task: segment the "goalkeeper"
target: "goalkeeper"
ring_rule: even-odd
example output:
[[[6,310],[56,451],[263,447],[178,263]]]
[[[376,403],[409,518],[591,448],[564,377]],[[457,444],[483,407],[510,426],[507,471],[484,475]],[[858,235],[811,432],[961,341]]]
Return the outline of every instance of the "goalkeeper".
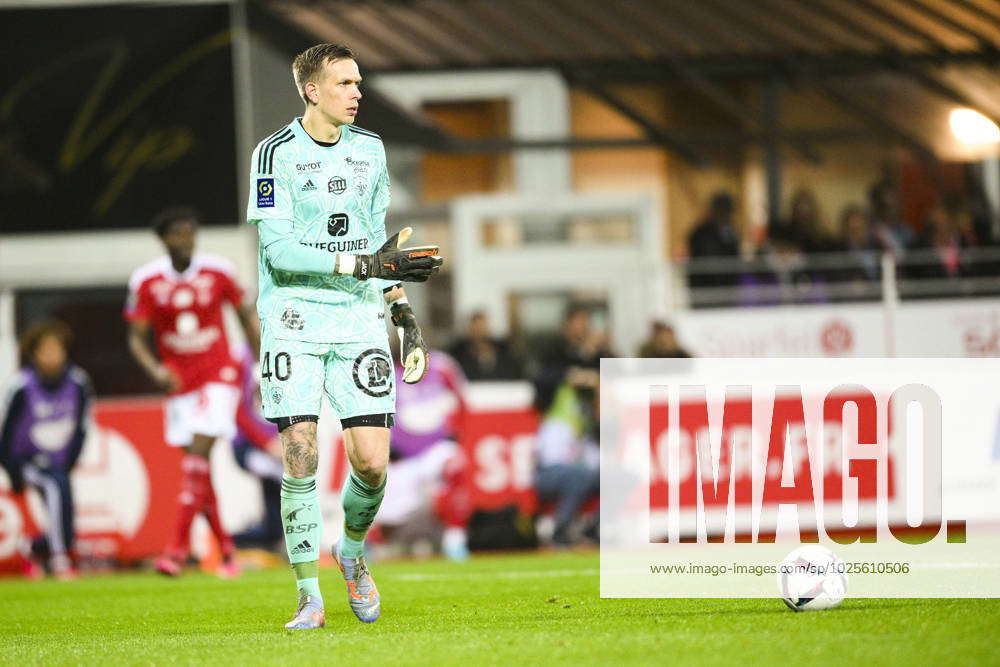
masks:
[[[380,597],[364,559],[364,540],[383,499],[395,400],[394,376],[384,317],[387,304],[400,337],[404,382],[415,383],[427,373],[427,351],[400,282],[427,280],[443,264],[436,246],[403,247],[412,232],[408,227],[387,240],[384,221],[391,196],[384,147],[378,134],[352,126],[359,105],[361,76],[351,51],[345,46],[319,43],[297,56],[292,66],[295,83],[305,104],[305,113],[260,143],[253,153],[248,221],[259,230],[259,293],[257,307],[261,323],[261,391],[264,416],[278,425],[283,449],[281,512],[287,551],[297,581],[298,609],[287,629],[321,628],[325,621],[323,600],[317,580],[322,518],[315,478],[317,466],[317,422],[324,393],[340,419],[351,472],[343,490],[344,528],[333,554],[345,579],[349,605],[360,621],[372,623],[380,616]]]

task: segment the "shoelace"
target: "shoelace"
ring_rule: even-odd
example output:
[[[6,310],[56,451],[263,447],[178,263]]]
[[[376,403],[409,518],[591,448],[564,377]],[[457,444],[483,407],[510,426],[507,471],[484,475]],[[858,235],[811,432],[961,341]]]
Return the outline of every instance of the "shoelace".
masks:
[[[369,590],[371,590],[371,575],[368,571],[368,565],[363,557],[359,557],[354,566],[354,584],[359,595],[367,595]]]
[[[365,560],[361,557],[359,557],[356,562],[354,573],[354,578],[355,582],[359,587],[365,583],[365,578],[369,573]]]

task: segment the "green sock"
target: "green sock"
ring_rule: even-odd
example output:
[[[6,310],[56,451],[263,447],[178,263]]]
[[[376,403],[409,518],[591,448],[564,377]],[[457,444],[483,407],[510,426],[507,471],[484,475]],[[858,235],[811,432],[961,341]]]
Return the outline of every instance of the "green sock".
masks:
[[[299,594],[313,596],[322,603],[318,582],[318,563],[322,524],[322,516],[314,477],[296,478],[284,474],[280,493],[282,522],[285,534],[286,547],[290,562],[295,572]]]
[[[385,479],[379,487],[372,487],[356,476],[352,469],[342,494],[342,503],[345,516],[344,533],[339,546],[340,555],[349,558],[356,558],[362,556],[364,551],[364,540],[383,499],[386,485]]]

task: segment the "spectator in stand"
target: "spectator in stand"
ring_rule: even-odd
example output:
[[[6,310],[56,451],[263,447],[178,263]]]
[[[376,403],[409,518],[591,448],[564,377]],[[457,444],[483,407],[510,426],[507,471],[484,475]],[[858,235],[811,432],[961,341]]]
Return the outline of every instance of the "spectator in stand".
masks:
[[[869,210],[870,226],[875,242],[880,249],[891,253],[898,258],[903,256],[907,250],[911,248],[915,241],[915,235],[912,227],[900,218],[898,196],[892,183],[886,180],[882,180],[871,187],[869,191]]]
[[[819,204],[813,191],[806,188],[801,188],[792,197],[792,207],[787,221],[795,232],[802,250],[808,253],[819,252],[828,252],[836,245],[826,230],[819,208]]]
[[[491,336],[489,323],[486,313],[480,310],[473,313],[470,317],[466,336],[455,340],[449,349],[449,353],[461,367],[467,380],[501,380],[520,379],[524,377],[523,363],[511,350],[508,342]]]
[[[783,226],[788,228],[785,236],[796,243],[801,250],[807,253],[825,252],[831,249],[832,243],[824,229],[820,216],[818,201],[812,190],[801,188],[795,192],[791,200],[789,215]]]
[[[72,559],[74,540],[74,508],[70,475],[80,455],[91,421],[90,411],[93,395],[90,381],[85,372],[70,361],[67,354],[72,334],[63,322],[47,321],[31,326],[20,338],[21,368],[8,385],[0,405],[0,465],[7,471],[14,493],[21,493],[27,483],[40,493],[48,513],[46,534],[31,545],[31,556],[27,556],[25,574],[32,577],[40,576],[41,570],[33,558],[45,558],[51,573],[62,580],[75,578],[76,573]]]
[[[810,270],[807,257],[800,244],[798,235],[789,224],[776,223],[770,227],[768,237],[762,245],[753,265],[753,271],[745,270],[740,277],[740,303],[744,305],[770,305],[784,303],[825,302],[827,298],[824,281],[819,273]]]
[[[740,239],[733,221],[734,201],[730,193],[718,192],[712,197],[707,215],[691,232],[688,239],[688,251],[691,259],[696,260],[708,258],[738,258],[740,254]],[[735,274],[724,272],[715,273],[689,272],[688,282],[690,287],[706,287],[731,285],[736,282]]]
[[[969,179],[968,210],[972,232],[975,237],[977,246],[982,247],[995,246],[1000,244],[1000,237],[994,235],[994,222],[996,216],[982,182],[979,178],[973,177]]]
[[[551,542],[559,548],[572,545],[571,527],[579,511],[589,499],[599,494],[600,483],[597,408],[598,394],[597,379],[590,373],[570,371],[556,390],[553,399],[543,417],[536,439],[536,490],[541,502],[555,502],[555,524]],[[595,520],[584,532],[587,537],[597,540],[598,525]]]
[[[1000,222],[987,194],[981,178],[974,174],[970,174],[968,179],[966,205],[969,229],[968,235],[975,240],[970,245],[983,250],[965,254],[970,258],[971,268],[976,276],[993,278],[1000,277],[1000,247],[1000,235],[994,235],[994,222]]]
[[[232,443],[234,458],[239,466],[260,479],[264,514],[260,523],[232,537],[234,542],[240,548],[256,547],[277,553],[285,553],[284,536],[280,511],[280,496],[283,471],[281,443],[277,426],[264,418],[262,412],[258,375],[255,371],[255,358],[250,346],[246,345],[236,359],[240,364],[241,396],[236,415],[237,433]]]
[[[880,254],[872,235],[868,220],[862,207],[856,204],[850,204],[842,210],[839,223],[840,235],[838,250],[844,254],[842,261],[843,268],[835,273],[836,279],[842,282],[861,283],[881,280],[881,263]]]
[[[592,384],[596,387],[601,358],[613,356],[607,344],[607,336],[591,329],[589,311],[584,307],[572,304],[565,313],[561,332],[557,339],[544,350],[540,358],[540,370],[534,381],[535,387],[535,408],[541,414],[547,412],[557,389],[565,380],[568,374],[572,374],[576,377],[589,376]]]
[[[971,235],[971,220],[959,199],[949,199],[945,203],[936,205],[928,214],[922,231],[915,247],[917,249],[907,272],[910,277],[924,279],[936,279],[955,278],[971,273],[962,252],[969,243],[969,235],[963,235],[963,222],[966,233]]]
[[[662,321],[653,321],[650,336],[641,345],[638,356],[642,358],[690,358],[691,356],[678,342],[673,327]]]

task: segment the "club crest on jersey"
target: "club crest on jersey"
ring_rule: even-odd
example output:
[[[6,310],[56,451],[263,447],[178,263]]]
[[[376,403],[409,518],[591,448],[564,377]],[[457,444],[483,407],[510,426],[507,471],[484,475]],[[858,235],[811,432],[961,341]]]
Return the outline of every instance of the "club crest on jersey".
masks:
[[[257,181],[256,193],[257,191],[257,208],[274,207],[275,203],[274,196],[274,178],[259,178]]]
[[[392,362],[386,351],[378,348],[372,348],[365,351],[355,359],[353,366],[353,379],[356,386],[366,394],[373,397],[385,397],[392,391],[393,384],[392,377]]]
[[[346,190],[347,184],[345,179],[336,175],[328,181],[328,192],[336,195],[342,194]]]
[[[367,190],[367,182],[361,178],[356,178],[354,182],[355,190],[358,197],[363,197]]]

